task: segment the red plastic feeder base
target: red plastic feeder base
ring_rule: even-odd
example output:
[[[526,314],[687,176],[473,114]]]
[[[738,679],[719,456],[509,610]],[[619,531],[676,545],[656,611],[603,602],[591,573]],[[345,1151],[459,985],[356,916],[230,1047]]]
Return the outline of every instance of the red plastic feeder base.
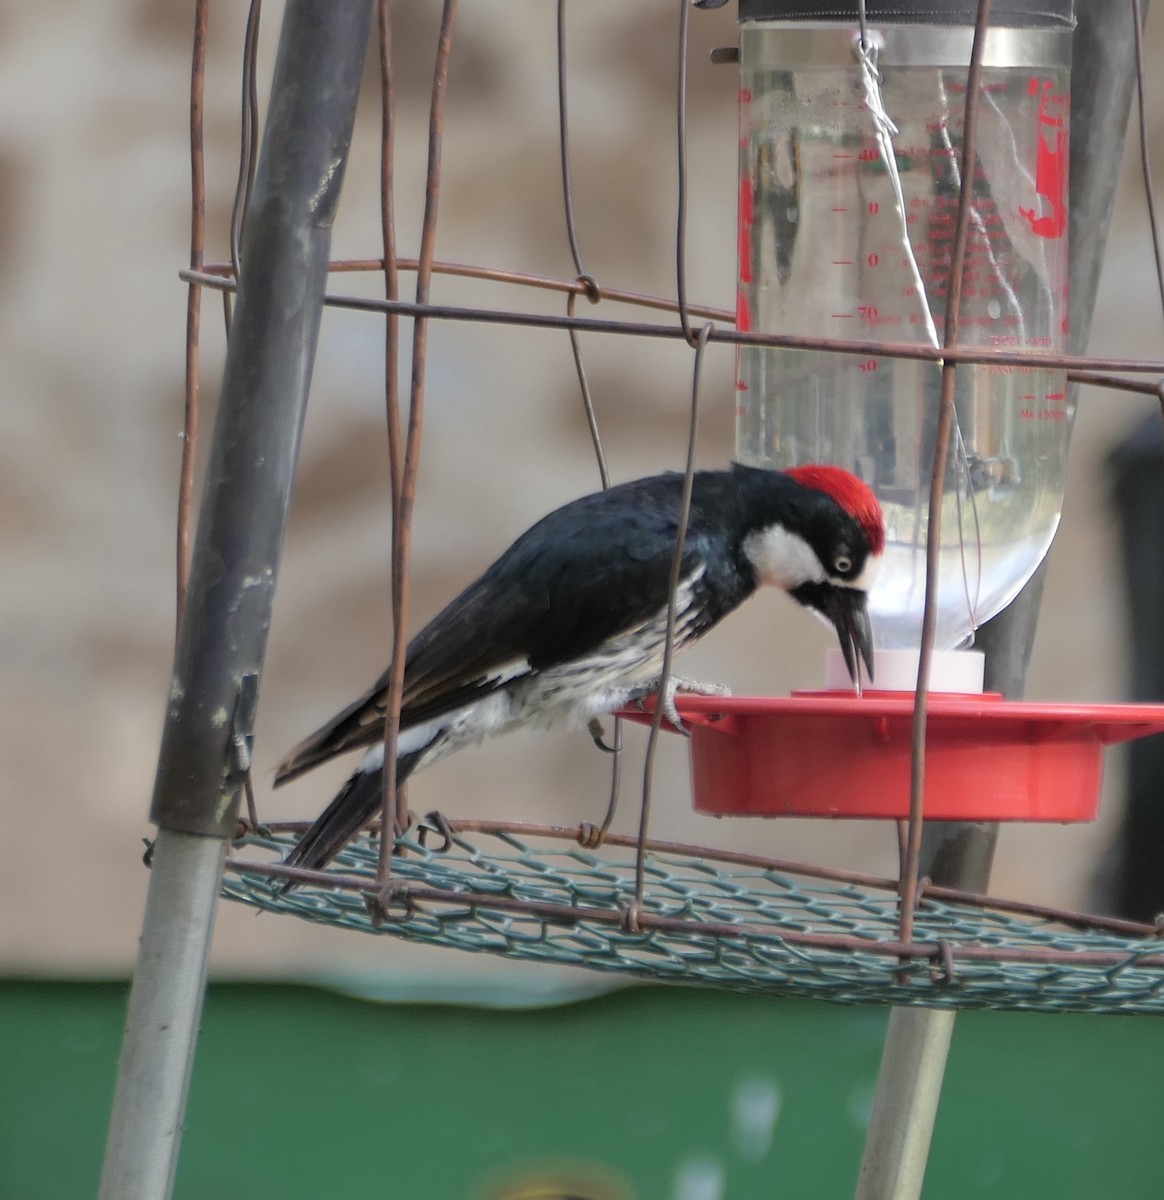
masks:
[[[715,815],[827,817],[899,819],[909,816],[911,738],[914,694],[870,691],[859,697],[849,692],[799,693],[787,698],[677,696],[677,707],[688,729],[695,810]],[[1006,701],[999,696],[932,693],[928,703],[924,815],[928,820],[1088,822],[1097,816],[1104,746],[1164,731],[1164,705],[1116,706],[1045,705]],[[650,722],[650,714],[627,712],[628,718]]]

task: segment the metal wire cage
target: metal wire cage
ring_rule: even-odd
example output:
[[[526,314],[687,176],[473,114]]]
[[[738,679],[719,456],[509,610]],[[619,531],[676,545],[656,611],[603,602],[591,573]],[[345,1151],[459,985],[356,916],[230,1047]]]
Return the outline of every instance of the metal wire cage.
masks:
[[[574,833],[501,824],[456,822],[448,848],[436,851],[412,832],[390,842],[362,836],[327,873],[295,873],[272,858],[290,846],[291,826],[262,827],[249,785],[249,724],[239,720],[232,745],[234,778],[245,785],[251,808],[247,835],[233,843],[223,894],[237,901],[319,922],[511,957],[573,964],[642,977],[839,1000],[968,1007],[1158,1011],[1164,990],[1156,928],[989,900],[966,893],[943,896],[920,876],[923,767],[916,767],[899,880],[883,880],[652,842],[647,835],[652,762],[660,721],[651,728],[639,839],[596,838],[593,829]],[[394,519],[392,588],[396,620],[393,662],[402,664],[412,508],[423,423],[425,337],[432,320],[482,321],[568,331],[603,484],[609,479],[577,334],[582,331],[686,341],[693,351],[688,475],[693,469],[702,351],[710,341],[929,358],[944,363],[943,410],[951,415],[954,371],[963,362],[1065,367],[1071,381],[1161,395],[1161,385],[1136,376],[1164,373],[1164,363],[971,349],[958,345],[956,320],[948,324],[946,344],[931,351],[870,339],[845,342],[735,331],[733,313],[691,302],[686,290],[686,86],[690,3],[678,4],[676,132],[679,186],[674,299],[602,285],[585,270],[576,229],[570,167],[565,5],[559,2],[557,58],[560,148],[567,235],[576,276],[560,279],[435,259],[435,242],[445,96],[454,31],[456,0],[445,0],[437,47],[430,115],[425,217],[416,258],[403,258],[394,243],[392,174],[382,172],[383,248],[375,258],[328,263],[332,277],[359,270],[385,273],[386,299],[328,294],[323,303],[381,316],[388,321],[390,354],[394,354],[400,316],[414,319],[412,390],[407,423],[402,418],[394,365],[386,372]],[[255,66],[259,8],[253,3],[245,48],[243,153],[231,230],[232,262],[206,265],[202,257],[200,132],[195,122],[195,221],[191,267],[184,272],[194,313],[206,288],[230,295],[240,275],[244,217],[253,187],[257,121]],[[429,284],[436,273],[560,291],[568,298],[565,315],[430,304]],[[390,4],[381,3],[377,31],[383,90],[383,162],[393,162],[393,60]],[[579,295],[595,303],[632,304],[676,316],[675,321],[633,321],[575,313]],[[197,428],[191,415],[185,443],[179,545],[186,546]],[[914,732],[915,760],[924,762],[927,693],[919,687]],[[974,159],[974,64],[967,90],[965,155]],[[198,328],[190,322],[187,387],[198,384]],[[389,684],[389,755],[402,682],[398,673]],[[384,810],[403,824],[403,804],[390,780]],[[400,300],[399,272],[416,273],[415,300]],[[964,195],[953,262],[966,251]],[[196,55],[194,76],[195,112],[205,65]],[[961,277],[951,277],[949,307],[956,315]],[[180,556],[179,605],[186,593],[185,550]],[[935,453],[934,476],[938,493],[946,456]],[[989,24],[989,3],[978,12],[978,39]],[[282,890],[289,874],[298,886]]]
[[[253,724],[291,487],[322,309],[327,304],[379,315],[387,323],[386,401],[393,516],[392,597],[394,631],[384,754],[392,762],[401,699],[413,504],[423,423],[427,334],[433,320],[479,321],[568,332],[603,486],[609,479],[578,338],[581,332],[661,339],[690,348],[692,384],[686,474],[693,472],[703,350],[713,342],[928,360],[942,365],[943,386],[928,528],[937,529],[956,369],[968,362],[1064,369],[1070,381],[1164,397],[1164,362],[967,348],[957,336],[979,74],[992,3],[977,0],[945,336],[934,348],[733,330],[733,313],[697,305],[688,297],[686,111],[690,0],[675,0],[678,194],[673,299],[615,288],[587,273],[575,227],[567,116],[565,1],[559,0],[557,61],[561,168],[573,277],[556,278],[436,260],[435,248],[445,103],[458,0],[442,0],[431,95],[423,220],[415,260],[400,255],[395,235],[393,5],[377,0],[377,47],[382,79],[381,200],[383,245],[366,260],[332,262],[330,236],[351,139],[373,0],[288,0],[259,156],[256,56],[260,4],[252,0],[244,55],[242,151],[227,263],[207,264],[204,120],[210,0],[196,0],[191,97],[192,209],[187,318],[186,408],[178,524],[178,640],[151,815],[159,828],[100,1195],[110,1200],[168,1194],[174,1171],[217,894],[272,912],[509,957],[571,963],[641,978],[898,1005],[1149,1012],[1164,1008],[1164,960],[1156,927],[1088,918],[931,886],[921,871],[928,673],[934,626],[929,583],[913,728],[909,820],[902,825],[900,877],[886,880],[657,842],[649,834],[652,763],[662,715],[651,726],[637,838],[482,822],[452,822],[446,847],[428,846],[415,830],[395,839],[361,836],[327,873],[293,872],[279,863],[295,828],[261,825],[250,782]],[[1093,118],[1072,146],[1070,217],[1091,235],[1073,241],[1070,329],[1079,348],[1089,327],[1126,110],[1139,85],[1141,146],[1147,168],[1141,4],[1087,5],[1085,69],[1073,81]],[[891,1081],[875,1105],[862,1180],[875,1179],[884,1164],[913,1178],[908,1188],[870,1184],[859,1195],[917,1195],[925,1156],[902,1150],[918,1129],[931,1129],[937,1088],[902,1095]],[[230,330],[223,386],[193,552],[191,505],[198,449],[201,312],[206,291],[221,292]],[[432,304],[430,286],[437,272],[557,291],[567,298],[562,315]],[[1020,691],[1037,588],[1002,639],[1004,691]],[[329,279],[351,270],[383,273],[384,300],[329,294]],[[576,298],[654,308],[662,317],[631,322],[576,313]],[[411,387],[406,421],[397,380],[401,315],[412,319]],[[389,771],[381,827],[403,827],[406,808]],[[401,300],[400,272],[415,272],[414,298]],[[238,810],[245,794],[250,817],[240,835]],[[1163,297],[1164,257],[1153,237]],[[915,1075],[942,1070],[917,1058]]]

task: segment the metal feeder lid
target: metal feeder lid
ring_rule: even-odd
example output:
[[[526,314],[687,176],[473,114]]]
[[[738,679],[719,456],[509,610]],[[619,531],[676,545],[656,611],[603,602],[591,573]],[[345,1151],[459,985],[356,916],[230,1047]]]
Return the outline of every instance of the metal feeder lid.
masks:
[[[866,6],[866,19],[871,23],[946,25],[975,25],[979,6],[975,0],[869,0]],[[840,3],[836,0],[739,0],[739,21],[797,21],[858,23],[859,9],[856,0]],[[1017,28],[1074,28],[1074,0],[1005,0],[992,5],[990,23],[992,27]]]

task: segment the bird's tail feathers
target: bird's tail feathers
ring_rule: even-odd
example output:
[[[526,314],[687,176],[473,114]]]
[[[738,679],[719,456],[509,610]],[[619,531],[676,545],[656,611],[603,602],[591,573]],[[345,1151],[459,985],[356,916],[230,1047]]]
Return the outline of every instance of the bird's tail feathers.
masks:
[[[346,782],[329,805],[300,839],[284,860],[285,865],[319,871],[379,812],[383,789],[383,765],[373,763],[367,770],[362,765]],[[424,749],[402,755],[397,764],[397,786],[405,782]],[[290,880],[280,890],[285,894],[297,885]]]
[[[272,786],[278,787],[337,755],[351,749],[369,745],[384,736],[384,713],[382,704],[384,683],[382,679],[366,693],[294,747],[276,767]]]

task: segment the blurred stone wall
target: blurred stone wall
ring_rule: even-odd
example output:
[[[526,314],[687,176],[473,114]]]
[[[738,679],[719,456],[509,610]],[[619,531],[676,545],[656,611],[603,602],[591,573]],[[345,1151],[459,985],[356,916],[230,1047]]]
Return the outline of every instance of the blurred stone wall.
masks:
[[[193,5],[152,0],[83,0],[73,5],[7,6],[0,14],[0,540],[0,774],[6,836],[0,842],[0,970],[124,974],[132,963],[146,881],[140,860],[173,638],[173,525],[181,426],[185,290],[176,277],[188,254],[187,92]],[[383,431],[383,328],[372,316],[326,314],[263,690],[256,745],[260,812],[273,818],[314,816],[348,765],[320,771],[272,797],[268,772],[285,748],[370,682],[388,656],[388,518]],[[598,483],[565,334],[462,325],[431,328],[426,433],[416,520],[412,611],[420,624],[537,516]],[[562,276],[572,273],[562,213],[557,145],[554,6],[538,0],[462,5],[451,77],[438,257]],[[643,291],[674,292],[676,5],[670,0],[593,0],[569,6],[573,175],[585,269],[603,283]],[[1032,669],[1032,698],[1110,700],[1125,694],[1124,620],[1102,464],[1109,447],[1147,406],[1108,392],[1084,397],[1073,447],[1068,494]],[[446,761],[411,785],[416,810],[566,821],[597,818],[605,804],[608,763],[583,735],[517,736]],[[708,48],[735,41],[732,9],[691,15],[689,294],[732,308],[735,264],[736,82],[734,69],[709,65]],[[589,335],[582,344],[615,479],[683,464],[692,356],[681,344]],[[384,969],[433,975],[489,969],[479,962],[221,907],[214,954],[219,972],[301,974]],[[683,745],[667,738],[657,775],[654,832],[664,836],[893,872],[897,850],[892,828],[864,824],[718,823],[691,814]],[[687,674],[726,681],[739,693],[817,686],[828,635],[781,597],[759,597],[683,661]],[[1126,163],[1091,346],[1096,352],[1161,356],[1161,324],[1135,157]],[[1050,902],[1083,904],[1120,800],[1116,785],[1098,826],[1006,829],[995,890]],[[223,260],[236,161],[238,76],[245,5],[218,2],[212,11],[207,96],[209,260]],[[402,253],[414,251],[419,223],[436,0],[398,0],[396,34],[401,74],[398,213]],[[333,247],[336,258],[378,256],[378,92],[370,69]],[[700,464],[721,466],[731,456],[732,353],[718,346],[706,361]],[[439,278],[434,300],[560,312],[560,297]],[[223,354],[221,306],[209,295],[204,306],[204,427],[208,435]],[[630,732],[620,828],[632,829],[644,738]],[[267,4],[260,71],[265,94],[281,8]],[[1155,162],[1164,163],[1164,101],[1152,108]],[[333,289],[377,293],[379,278],[346,276]],[[1147,61],[1164,53],[1164,22],[1152,22]]]

